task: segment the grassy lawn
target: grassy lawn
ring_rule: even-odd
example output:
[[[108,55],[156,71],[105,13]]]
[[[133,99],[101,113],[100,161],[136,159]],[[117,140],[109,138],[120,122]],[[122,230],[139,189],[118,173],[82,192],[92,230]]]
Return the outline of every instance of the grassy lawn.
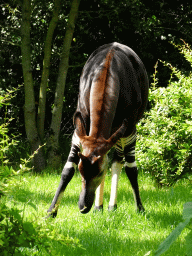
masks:
[[[63,245],[53,239],[49,241],[52,245],[49,255],[84,256],[97,256],[102,255],[106,256],[110,255],[119,256],[136,256],[153,255],[160,244],[182,220],[183,204],[192,200],[192,188],[188,181],[181,181],[172,187],[159,189],[155,188],[151,179],[141,174],[139,176],[140,191],[143,204],[146,210],[146,214],[136,214],[135,207],[131,187],[125,173],[122,172],[119,183],[118,200],[118,207],[116,212],[108,212],[107,210],[109,199],[111,177],[109,172],[106,178],[104,198],[104,209],[103,213],[94,213],[92,209],[89,214],[83,215],[79,212],[77,204],[81,187],[81,180],[78,172],[74,177],[68,186],[65,193],[59,209],[57,218],[53,219],[43,220],[52,200],[60,179],[60,175],[46,174],[38,176],[30,175],[25,175],[17,185],[13,184],[11,200],[9,202],[10,205],[14,203],[14,199],[18,200],[20,209],[25,208],[24,218],[32,220],[35,218],[45,222],[45,225],[52,225],[57,236],[60,234],[74,238],[74,243],[69,241],[69,245]],[[188,231],[184,231],[170,249],[165,255],[184,256],[185,250],[184,239]],[[35,251],[28,251],[26,255],[45,255],[40,252],[35,254]],[[25,203],[29,201],[36,205],[36,210],[28,204]],[[76,245],[76,239],[80,241]]]

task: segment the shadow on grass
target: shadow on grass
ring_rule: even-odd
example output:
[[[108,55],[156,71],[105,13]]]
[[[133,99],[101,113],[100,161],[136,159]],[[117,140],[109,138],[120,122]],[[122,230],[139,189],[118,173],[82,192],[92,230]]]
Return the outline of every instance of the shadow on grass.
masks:
[[[61,256],[65,255],[72,256],[76,255],[89,256],[89,255],[96,256],[102,255],[103,256],[107,256],[111,255],[116,256],[130,256],[137,255],[144,256],[147,252],[151,251],[150,255],[154,255],[153,253],[158,247],[161,241],[158,236],[157,238],[146,236],[146,238],[140,237],[143,232],[145,231],[135,232],[134,236],[133,234],[129,236],[129,231],[125,231],[124,235],[119,235],[119,230],[111,226],[109,231],[104,228],[97,229],[95,226],[95,230],[85,230],[83,226],[81,230],[73,230],[70,232],[70,236],[78,238],[83,248],[67,246],[63,246],[53,241],[54,247],[57,251],[57,255],[61,255]],[[174,247],[168,255],[183,255],[184,247],[181,243],[177,242]]]
[[[88,255],[97,256],[107,256],[111,255],[116,256],[124,256],[143,255],[149,251],[155,250],[159,246],[159,241],[138,241],[138,238],[135,238],[135,240],[131,240],[128,238],[117,239],[117,235],[107,235],[109,236],[104,235],[94,234],[90,232],[86,232],[85,234],[78,235],[78,237],[81,242],[82,248],[76,247],[66,246],[62,246],[57,243],[55,245],[56,250],[58,256],[64,256],[62,255],[72,256],[76,255],[81,256],[90,256]]]
[[[51,204],[52,200],[53,200],[54,194],[56,191],[53,190],[53,193],[48,194],[41,192],[43,193],[36,192],[32,192],[28,189],[22,189],[22,188],[16,191],[18,192],[14,195],[14,199],[20,202],[24,203],[29,201],[29,200],[35,204],[35,203],[40,204],[42,204],[42,202],[46,204]],[[78,199],[78,195],[69,195],[67,192],[65,197],[65,195],[63,196],[65,205],[70,205],[74,203],[76,203],[77,205]]]
[[[33,180],[37,177],[37,175],[33,175],[27,176],[28,182],[27,181],[28,185],[23,182],[20,186],[15,186],[13,189],[13,198],[17,201],[24,203],[28,202],[29,200],[35,204],[51,204],[52,201],[60,181],[60,175],[55,175],[55,174],[52,176],[56,176],[57,181],[54,181],[54,184],[51,184],[51,182],[47,180],[47,177],[45,177],[45,181],[41,181],[43,180],[43,175],[38,175],[41,179],[37,181],[34,188]],[[79,196],[78,192],[70,193],[69,192],[71,188],[70,183],[69,183],[67,187],[63,197],[65,198],[65,205],[70,205],[74,203],[77,204]],[[81,188],[81,180],[79,180],[79,192]],[[49,186],[47,190],[45,186]]]

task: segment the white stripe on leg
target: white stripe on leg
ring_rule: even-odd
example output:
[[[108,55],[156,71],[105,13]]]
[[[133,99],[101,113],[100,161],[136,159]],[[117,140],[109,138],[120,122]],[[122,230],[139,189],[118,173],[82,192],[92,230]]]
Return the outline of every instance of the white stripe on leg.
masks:
[[[73,144],[79,147],[80,149],[80,140],[76,132],[76,130],[73,134],[72,139],[72,144]]]
[[[104,171],[104,175],[103,179],[101,183],[96,190],[95,205],[96,209],[97,208],[103,205],[103,200],[104,186],[105,176],[107,169],[108,160],[108,156],[106,154],[103,159],[103,164],[102,162],[101,170]]]
[[[75,169],[76,165],[76,164],[72,162],[67,161],[64,167],[65,168],[70,168],[74,167]]]
[[[137,167],[136,162],[135,161],[131,163],[125,162],[125,166],[129,167],[130,168]]]
[[[110,207],[112,207],[116,205],[117,201],[117,192],[119,176],[120,175],[123,164],[122,163],[114,162],[112,165],[111,169],[112,171],[112,175],[111,192],[109,206]]]

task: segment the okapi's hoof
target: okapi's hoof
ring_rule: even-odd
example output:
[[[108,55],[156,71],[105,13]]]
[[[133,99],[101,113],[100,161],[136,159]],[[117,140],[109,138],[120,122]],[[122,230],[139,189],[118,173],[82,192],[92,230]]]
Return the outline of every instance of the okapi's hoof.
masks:
[[[94,212],[103,212],[103,205],[99,205],[101,206],[95,206],[94,208]]]
[[[47,214],[46,219],[49,218],[55,218],[57,215],[57,211],[53,211],[55,212],[48,212],[48,216]]]
[[[112,206],[109,205],[108,207],[108,211],[116,211],[117,209],[117,204],[116,204]]]
[[[145,213],[145,208],[141,205],[137,208],[137,212],[140,213]]]

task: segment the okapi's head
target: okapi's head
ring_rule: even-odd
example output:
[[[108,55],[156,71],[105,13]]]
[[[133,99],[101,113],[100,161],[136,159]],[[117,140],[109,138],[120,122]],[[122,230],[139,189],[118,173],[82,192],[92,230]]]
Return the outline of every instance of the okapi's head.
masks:
[[[97,188],[100,184],[105,174],[104,165],[103,167],[104,162],[104,158],[106,154],[110,149],[124,134],[126,130],[127,126],[127,122],[128,121],[124,120],[121,126],[110,138],[106,140],[105,138],[101,137],[96,138],[91,136],[87,136],[84,121],[82,117],[79,111],[75,116],[74,121],[76,129],[77,136],[79,137],[82,150],[81,154],[79,151],[80,161],[78,167],[82,177],[82,190],[80,194],[79,201],[78,205],[81,213],[88,213],[90,210],[93,204],[95,196],[95,192]]]

